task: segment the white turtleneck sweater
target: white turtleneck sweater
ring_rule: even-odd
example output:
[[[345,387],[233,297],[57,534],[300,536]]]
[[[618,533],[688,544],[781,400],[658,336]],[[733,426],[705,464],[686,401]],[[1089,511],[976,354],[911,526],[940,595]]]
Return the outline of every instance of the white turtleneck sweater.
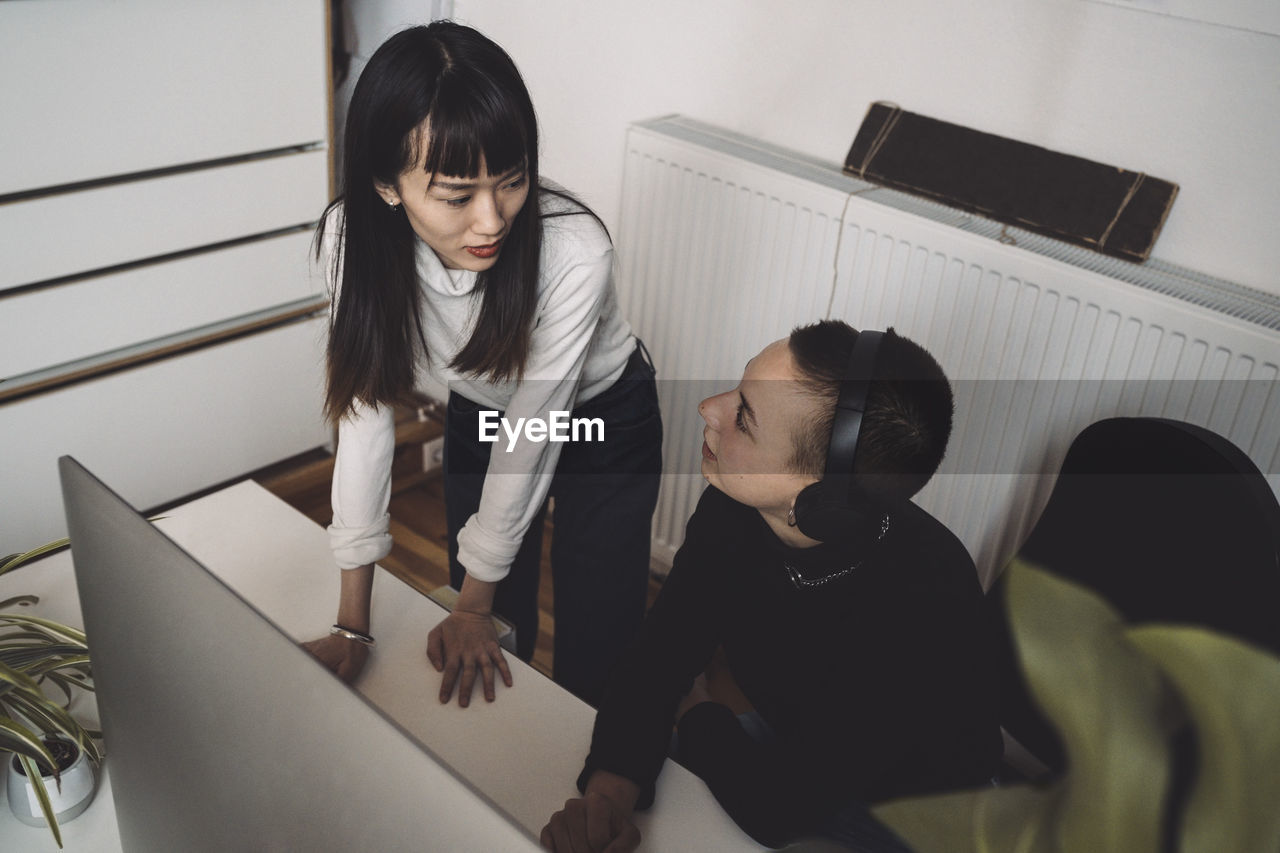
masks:
[[[484,407],[501,411],[512,424],[520,417],[549,419],[550,411],[569,411],[607,389],[619,378],[635,346],[630,327],[618,312],[613,277],[613,248],[605,231],[592,216],[584,213],[545,219],[535,324],[523,381],[494,383],[460,375],[447,366],[470,337],[480,305],[475,272],[446,269],[427,244],[418,239],[416,249],[424,332],[430,358],[417,369]],[[327,530],[338,567],[348,569],[378,561],[391,551],[388,511],[395,440],[393,412],[390,406],[358,406],[340,421],[332,493],[333,522]],[[562,446],[561,442],[518,440],[510,453],[506,436],[499,430],[500,441],[493,445],[479,508],[459,533],[459,563],[479,581],[498,581],[506,575],[530,523],[547,496]],[[329,262],[336,245],[335,215],[322,234],[323,256],[335,305],[339,295]],[[568,201],[543,193],[543,211],[570,209]]]

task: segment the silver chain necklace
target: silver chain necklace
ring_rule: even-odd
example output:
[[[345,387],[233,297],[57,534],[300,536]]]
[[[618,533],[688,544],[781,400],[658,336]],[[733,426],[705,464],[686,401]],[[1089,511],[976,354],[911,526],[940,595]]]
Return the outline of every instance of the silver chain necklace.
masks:
[[[852,573],[861,566],[863,561],[859,562],[819,578],[807,579],[801,576],[797,569],[788,562],[784,562],[784,566],[790,579],[797,589],[805,589],[817,587],[838,579]],[[884,539],[889,529],[890,523],[890,517],[888,513],[881,518],[879,534],[876,540],[877,544]]]

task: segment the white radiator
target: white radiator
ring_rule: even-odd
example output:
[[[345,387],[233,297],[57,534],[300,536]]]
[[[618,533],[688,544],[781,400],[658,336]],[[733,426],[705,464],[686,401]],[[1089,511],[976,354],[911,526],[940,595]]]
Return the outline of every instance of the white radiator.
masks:
[[[703,486],[698,471],[702,424],[695,407],[701,398],[736,385],[747,359],[795,326],[826,317],[842,318],[857,328],[894,328],[930,349],[953,379],[957,401],[955,432],[941,471],[916,499],[963,539],[987,584],[1019,546],[1040,513],[1069,442],[1085,425],[1112,415],[1153,415],[1191,421],[1223,434],[1251,456],[1276,490],[1280,479],[1280,298],[1154,261],[1136,266],[849,178],[836,166],[675,115],[636,124],[628,131],[622,217],[617,239],[623,311],[655,356],[666,432],[664,480],[653,528],[654,567],[669,566]]]

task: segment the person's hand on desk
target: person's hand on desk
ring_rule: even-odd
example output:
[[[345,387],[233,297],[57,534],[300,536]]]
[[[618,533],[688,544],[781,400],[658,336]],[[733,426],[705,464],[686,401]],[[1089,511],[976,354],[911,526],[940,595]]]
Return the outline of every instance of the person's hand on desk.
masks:
[[[331,634],[318,639],[302,643],[303,647],[343,681],[349,684],[353,682],[363,669],[369,657],[369,649],[366,645],[343,636]]]
[[[478,670],[486,701],[491,702],[495,700],[495,669],[501,674],[504,684],[510,688],[514,682],[500,646],[491,613],[491,607],[496,583],[480,582],[468,575],[464,582],[453,611],[429,633],[427,651],[428,658],[437,671],[443,674],[439,695],[440,703],[449,703],[456,682],[460,707],[468,707]]]
[[[336,624],[328,635],[302,644],[305,649],[348,684],[354,681],[362,671],[369,657],[372,640],[370,636],[370,605],[374,571],[372,563],[355,568],[341,570],[340,598]]]
[[[443,673],[439,696],[440,703],[448,703],[456,683],[458,687],[458,700],[460,707],[467,707],[479,671],[486,701],[492,702],[495,698],[495,668],[501,675],[504,683],[508,688],[514,683],[501,649],[491,615],[455,610],[429,633],[427,650],[428,658],[437,671]]]
[[[639,791],[635,783],[624,777],[598,769],[589,779],[584,797],[567,800],[562,810],[555,813],[541,832],[540,843],[554,853],[632,853],[639,845],[641,836],[631,817]]]

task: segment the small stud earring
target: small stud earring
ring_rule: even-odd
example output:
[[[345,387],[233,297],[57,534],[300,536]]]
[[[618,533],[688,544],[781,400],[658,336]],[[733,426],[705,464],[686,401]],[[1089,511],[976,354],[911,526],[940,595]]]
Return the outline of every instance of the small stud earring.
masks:
[[[795,527],[797,524],[794,507],[791,507],[788,512],[787,519],[787,525],[790,527]]]

